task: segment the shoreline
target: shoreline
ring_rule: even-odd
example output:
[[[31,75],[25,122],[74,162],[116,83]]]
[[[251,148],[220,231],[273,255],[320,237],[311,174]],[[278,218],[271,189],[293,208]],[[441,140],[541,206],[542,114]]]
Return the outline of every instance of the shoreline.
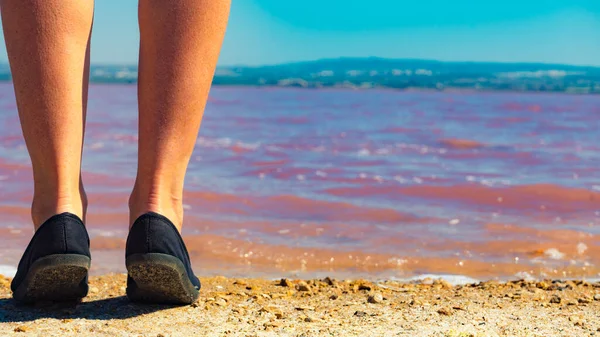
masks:
[[[503,283],[492,281],[453,286],[449,282],[431,279],[414,282],[319,279],[295,280],[240,279],[221,277],[200,278],[203,285],[199,300],[192,305],[176,307],[160,305],[140,305],[130,303],[125,296],[126,277],[123,273],[90,277],[90,293],[80,304],[44,304],[28,307],[16,305],[10,298],[10,278],[0,277],[0,331],[7,335],[24,336],[52,335],[143,336],[186,336],[190,335],[215,336],[490,336],[600,335],[600,325],[597,318],[600,307],[600,282],[546,280],[537,282],[520,280]]]
[[[216,88],[231,89],[244,88],[274,90],[275,89],[287,90],[314,91],[358,91],[362,92],[375,91],[386,91],[400,93],[434,93],[457,94],[514,94],[537,95],[547,96],[551,95],[578,96],[600,96],[600,93],[594,92],[558,91],[500,89],[484,89],[453,87],[447,87],[440,89],[425,87],[409,87],[399,88],[384,86],[380,86],[362,87],[358,85],[351,86],[343,85],[339,85],[316,87],[307,87],[288,85],[271,85],[249,84],[226,84],[214,83],[211,87]],[[99,86],[137,86],[137,81],[102,81],[94,80],[89,82],[90,85]],[[12,80],[4,80],[0,79],[0,83],[7,83],[12,84]]]

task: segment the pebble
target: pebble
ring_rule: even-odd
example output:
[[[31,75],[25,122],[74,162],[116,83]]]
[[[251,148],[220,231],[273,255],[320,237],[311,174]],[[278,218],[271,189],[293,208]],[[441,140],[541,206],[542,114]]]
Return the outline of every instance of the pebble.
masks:
[[[434,281],[432,278],[428,277],[426,278],[425,278],[421,280],[421,284],[426,285],[431,285],[435,282]]]
[[[310,287],[306,282],[302,281],[296,285],[296,289],[299,291],[310,291]]]
[[[236,313],[240,315],[245,315],[246,312],[245,311],[243,308],[233,308],[232,311],[234,313]]]
[[[301,311],[315,310],[315,308],[314,307],[306,306],[299,306],[295,307],[296,310]]]
[[[416,299],[413,299],[408,303],[412,306],[422,305],[423,304],[420,300]]]
[[[276,328],[280,326],[280,323],[274,321],[272,322],[268,322],[263,324],[264,327],[267,328]]]
[[[367,315],[367,313],[363,311],[355,311],[354,316],[359,317],[363,317]]]
[[[543,281],[536,283],[537,288],[545,290],[547,290],[550,286],[547,282]]]
[[[439,279],[434,281],[434,286],[439,289],[451,289],[453,288],[452,284],[447,281],[442,279]]]
[[[331,286],[335,286],[336,284],[335,280],[331,279],[330,277],[326,277],[323,281],[324,282],[328,285]]]
[[[335,300],[339,298],[339,296],[335,294],[332,295],[328,298],[331,300]]]
[[[584,297],[578,299],[578,303],[583,304],[591,303],[591,299]]]
[[[378,292],[374,294],[369,296],[367,302],[368,300],[368,303],[376,304],[384,302],[383,301],[383,297],[381,293]]]
[[[582,325],[583,323],[580,316],[574,315],[573,315],[569,317],[569,321],[570,321],[575,325]]]
[[[360,291],[361,290],[371,291],[372,290],[372,286],[369,284],[365,283],[361,283],[359,284],[357,289]]]
[[[452,315],[452,311],[450,309],[446,308],[442,308],[437,311],[438,314],[448,316]]]
[[[557,296],[558,295],[553,295],[551,299],[550,298],[550,303],[556,304],[560,304],[561,302],[561,297]]]
[[[243,280],[237,280],[233,283],[234,285],[247,286],[247,282]]]
[[[600,301],[600,294],[595,294],[594,296],[594,300],[599,301]]]
[[[291,287],[291,285],[290,281],[284,278],[283,277],[280,281],[279,285],[285,287]]]
[[[26,326],[17,326],[14,330],[14,332],[25,332],[29,331],[29,328]]]
[[[99,289],[96,287],[90,287],[89,289],[90,293],[93,293],[94,294],[99,292]]]

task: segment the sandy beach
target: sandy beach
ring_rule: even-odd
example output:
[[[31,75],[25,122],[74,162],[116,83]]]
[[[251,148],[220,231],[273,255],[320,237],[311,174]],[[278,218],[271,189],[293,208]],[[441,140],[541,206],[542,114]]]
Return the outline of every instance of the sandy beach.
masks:
[[[125,274],[115,274],[90,278],[90,295],[81,303],[54,304],[46,303],[30,307],[17,305],[11,298],[8,278],[0,278],[0,335],[5,336],[198,336],[478,336],[587,336],[600,335],[600,284],[581,281],[514,281],[506,283],[488,282],[455,286],[441,280],[425,279],[417,283],[401,283],[389,281],[376,282],[361,280],[335,280],[328,278],[316,280],[294,280],[234,279],[222,277],[202,278],[203,287],[199,301],[190,306],[139,305],[130,303],[125,296]]]

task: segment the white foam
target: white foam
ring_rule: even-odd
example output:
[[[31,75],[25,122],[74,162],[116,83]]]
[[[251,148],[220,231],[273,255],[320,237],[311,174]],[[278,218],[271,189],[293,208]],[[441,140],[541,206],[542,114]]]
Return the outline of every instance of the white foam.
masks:
[[[405,279],[398,279],[398,281],[407,282],[412,282],[421,281],[425,279],[429,278],[433,280],[437,280],[441,279],[453,285],[463,285],[481,282],[478,280],[464,275],[446,274],[424,274],[420,275]]]
[[[14,277],[17,271],[17,270],[14,266],[10,265],[0,265],[0,274],[5,276],[8,277]]]
[[[545,255],[551,259],[558,260],[560,260],[564,258],[565,254],[559,251],[558,249],[554,248],[550,248],[545,251],[544,252]]]
[[[514,277],[518,279],[522,279],[529,282],[535,281],[538,279],[529,273],[524,271],[522,271],[515,274]]]
[[[579,255],[583,255],[588,248],[586,244],[580,242],[577,246],[577,252]]]

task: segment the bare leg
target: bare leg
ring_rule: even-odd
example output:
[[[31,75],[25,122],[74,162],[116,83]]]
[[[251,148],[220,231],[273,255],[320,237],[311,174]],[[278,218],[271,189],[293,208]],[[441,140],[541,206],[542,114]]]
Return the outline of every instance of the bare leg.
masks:
[[[64,212],[71,212],[84,220],[87,202],[80,176],[81,157],[85,120],[89,67],[89,43],[93,17],[93,0],[66,1],[62,0],[0,0],[3,27],[14,84],[18,109],[23,132],[32,163],[34,179],[34,194],[32,206],[32,219],[36,229],[47,219],[53,215]]]
[[[138,93],[139,105],[139,144],[137,177],[130,201],[130,226],[138,216],[149,211],[156,212],[168,217],[180,230],[183,218],[182,197],[185,172],[194,147],[225,31],[231,0],[139,0],[140,51]]]

